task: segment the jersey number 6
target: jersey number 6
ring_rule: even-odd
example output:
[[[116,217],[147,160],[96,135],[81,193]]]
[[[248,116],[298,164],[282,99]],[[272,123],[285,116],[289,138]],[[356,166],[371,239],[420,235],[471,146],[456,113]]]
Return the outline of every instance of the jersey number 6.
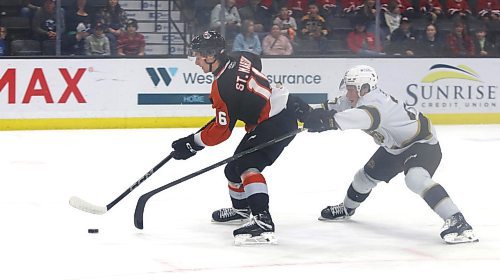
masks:
[[[226,112],[222,111],[219,111],[218,114],[217,120],[219,124],[223,126],[227,125],[227,123]]]

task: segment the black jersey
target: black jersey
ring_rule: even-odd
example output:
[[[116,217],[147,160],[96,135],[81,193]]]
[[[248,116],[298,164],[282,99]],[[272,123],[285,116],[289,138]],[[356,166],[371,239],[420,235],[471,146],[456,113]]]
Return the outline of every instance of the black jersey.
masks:
[[[244,122],[247,131],[251,130],[257,125],[280,112],[285,108],[288,95],[287,90],[275,90],[274,95],[269,82],[266,76],[260,72],[261,65],[259,56],[242,53],[235,57],[228,57],[228,60],[220,65],[213,73],[215,77],[211,87],[210,99],[212,103],[212,107],[216,110],[216,117],[214,121],[201,131],[201,141],[206,145],[211,146],[216,145],[228,139],[237,121],[240,120]]]

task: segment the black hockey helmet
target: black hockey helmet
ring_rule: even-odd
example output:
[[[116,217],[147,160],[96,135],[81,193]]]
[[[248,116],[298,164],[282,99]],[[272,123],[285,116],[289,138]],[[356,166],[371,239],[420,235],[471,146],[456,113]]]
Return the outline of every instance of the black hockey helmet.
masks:
[[[196,52],[200,53],[203,56],[212,56],[216,57],[223,54],[225,49],[225,40],[223,36],[219,33],[215,31],[205,31],[205,32],[195,37],[191,40],[190,49],[190,56],[194,56],[193,53]]]

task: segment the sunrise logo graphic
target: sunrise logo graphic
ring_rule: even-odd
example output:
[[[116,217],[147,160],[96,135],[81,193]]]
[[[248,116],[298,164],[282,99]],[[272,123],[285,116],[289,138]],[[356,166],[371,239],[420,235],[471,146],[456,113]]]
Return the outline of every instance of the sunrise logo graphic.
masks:
[[[431,66],[429,70],[430,72],[426,76],[422,78],[421,82],[427,83],[431,83],[435,82],[439,80],[448,79],[460,79],[481,82],[478,74],[474,70],[469,67],[465,65],[452,66],[445,64],[436,64]]]

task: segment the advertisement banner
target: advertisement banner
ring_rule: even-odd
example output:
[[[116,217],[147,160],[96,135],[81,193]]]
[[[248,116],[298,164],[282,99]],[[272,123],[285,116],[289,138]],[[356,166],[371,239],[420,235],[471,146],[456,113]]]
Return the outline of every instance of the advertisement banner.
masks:
[[[194,117],[209,116],[213,114],[208,96],[214,78],[211,73],[206,74],[192,61],[184,59],[3,59],[0,69],[0,119],[28,119],[89,118]],[[366,64],[375,68],[379,76],[379,87],[396,98],[418,108],[425,113],[438,114],[498,113],[499,81],[494,66],[500,64],[500,59],[405,59],[390,58],[368,59],[300,58],[267,58],[262,61],[263,67],[262,71],[272,83],[280,82],[293,93],[298,94],[310,103],[319,103],[338,94],[338,87],[346,70],[354,65]]]

